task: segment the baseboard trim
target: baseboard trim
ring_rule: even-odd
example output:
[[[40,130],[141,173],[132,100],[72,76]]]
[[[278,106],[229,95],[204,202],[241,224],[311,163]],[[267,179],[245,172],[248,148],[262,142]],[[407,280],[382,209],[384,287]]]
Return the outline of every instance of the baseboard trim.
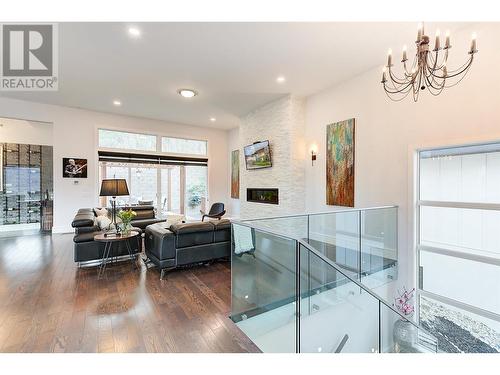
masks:
[[[52,233],[54,234],[58,234],[73,233],[74,231],[72,227],[64,226],[54,226],[52,229]]]

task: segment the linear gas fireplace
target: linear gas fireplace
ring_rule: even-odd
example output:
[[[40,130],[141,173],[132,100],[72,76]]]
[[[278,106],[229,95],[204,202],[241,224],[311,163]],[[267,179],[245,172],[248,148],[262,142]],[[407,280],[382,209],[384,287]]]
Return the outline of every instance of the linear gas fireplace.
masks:
[[[277,205],[279,202],[279,190],[274,188],[247,188],[247,201],[250,202],[273,204]]]

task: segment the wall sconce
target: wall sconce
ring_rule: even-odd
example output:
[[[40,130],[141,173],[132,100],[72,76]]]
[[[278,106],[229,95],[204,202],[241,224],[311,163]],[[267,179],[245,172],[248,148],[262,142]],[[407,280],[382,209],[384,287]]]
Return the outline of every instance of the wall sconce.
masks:
[[[314,162],[316,161],[317,157],[317,145],[313,144],[311,147],[311,158],[312,166],[314,166]]]

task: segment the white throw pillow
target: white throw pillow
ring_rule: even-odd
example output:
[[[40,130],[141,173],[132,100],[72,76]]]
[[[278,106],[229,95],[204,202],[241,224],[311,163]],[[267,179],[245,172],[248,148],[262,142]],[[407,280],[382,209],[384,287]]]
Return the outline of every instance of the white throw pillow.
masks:
[[[94,211],[97,217],[104,216],[108,216],[108,210],[105,208],[94,208]]]
[[[96,219],[98,225],[101,230],[106,230],[110,229],[111,220],[106,216],[101,216],[103,215],[99,216]]]

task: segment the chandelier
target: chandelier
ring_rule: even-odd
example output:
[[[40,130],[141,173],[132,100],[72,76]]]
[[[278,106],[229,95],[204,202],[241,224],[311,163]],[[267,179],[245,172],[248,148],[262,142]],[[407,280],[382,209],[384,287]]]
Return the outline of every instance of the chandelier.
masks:
[[[402,52],[403,76],[399,77],[393,72],[392,55],[392,50],[389,49],[387,60],[387,65],[383,67],[382,82],[385,91],[389,98],[394,101],[400,101],[404,99],[412,92],[414,102],[417,102],[420,91],[427,89],[432,95],[437,96],[445,89],[456,85],[464,78],[472,64],[475,53],[477,53],[476,42],[476,36],[474,33],[472,36],[468,59],[462,66],[455,70],[448,69],[447,64],[449,52],[451,48],[449,31],[446,31],[444,47],[441,46],[440,31],[436,31],[434,49],[430,50],[430,38],[425,34],[423,22],[418,27],[416,46],[416,54],[410,66],[407,56],[407,48],[405,44]]]

